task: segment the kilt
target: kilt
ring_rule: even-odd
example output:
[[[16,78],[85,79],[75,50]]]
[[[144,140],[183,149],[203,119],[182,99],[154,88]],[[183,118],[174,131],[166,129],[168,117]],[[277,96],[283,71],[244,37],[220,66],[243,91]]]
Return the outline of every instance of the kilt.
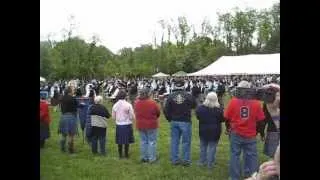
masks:
[[[78,108],[77,115],[78,113],[78,118],[80,121],[80,126],[82,130],[83,131],[85,127],[85,124],[87,116],[88,110],[88,106],[84,106],[86,107]]]
[[[264,146],[264,154],[272,158],[273,158],[274,155],[279,144],[280,140],[280,132],[267,132],[267,133]]]
[[[50,136],[49,124],[48,126],[47,124],[40,121],[40,140],[45,140],[49,138]]]
[[[89,98],[84,98],[80,97],[82,98],[76,98],[78,104],[78,108],[77,108],[78,110],[77,115],[78,113],[78,118],[80,121],[80,126],[83,131],[85,127],[85,123],[87,118],[88,111],[90,104],[91,103]]]
[[[129,144],[134,143],[134,139],[133,132],[132,124],[128,124],[130,125],[116,125],[116,144]]]
[[[77,124],[77,118],[74,114],[70,113],[65,113],[64,115],[63,113],[60,119],[59,126],[59,130],[58,132],[64,135],[74,135],[78,133]]]

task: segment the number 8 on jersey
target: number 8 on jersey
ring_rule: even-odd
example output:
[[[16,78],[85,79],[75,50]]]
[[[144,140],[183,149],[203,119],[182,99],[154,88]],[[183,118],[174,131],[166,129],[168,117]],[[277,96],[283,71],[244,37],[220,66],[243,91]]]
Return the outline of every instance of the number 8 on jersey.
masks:
[[[240,116],[242,120],[247,120],[249,117],[249,108],[247,106],[244,106],[240,107]]]

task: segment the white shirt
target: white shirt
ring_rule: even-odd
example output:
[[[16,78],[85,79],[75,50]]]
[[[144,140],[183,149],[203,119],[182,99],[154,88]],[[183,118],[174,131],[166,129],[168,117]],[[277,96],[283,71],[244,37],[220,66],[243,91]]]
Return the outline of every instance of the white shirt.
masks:
[[[207,89],[211,89],[213,84],[211,81],[207,81],[206,83]]]
[[[90,93],[90,88],[89,87],[90,85],[93,86],[93,84],[87,84],[85,88],[86,89],[86,93],[85,97],[89,97]]]
[[[184,84],[185,90],[188,86],[188,82],[186,80]]]
[[[151,84],[152,90],[158,89],[157,88],[157,84],[154,80]]]
[[[117,103],[115,103],[112,109],[112,118],[116,120],[116,124],[119,125],[127,125],[132,124],[132,122],[135,118],[135,117],[132,105],[126,101],[124,100],[118,100]]]
[[[166,93],[164,94],[170,94],[171,92],[171,90],[169,86],[167,86],[166,89]]]
[[[119,91],[118,87],[111,96],[110,98],[113,99],[115,99],[119,92]]]

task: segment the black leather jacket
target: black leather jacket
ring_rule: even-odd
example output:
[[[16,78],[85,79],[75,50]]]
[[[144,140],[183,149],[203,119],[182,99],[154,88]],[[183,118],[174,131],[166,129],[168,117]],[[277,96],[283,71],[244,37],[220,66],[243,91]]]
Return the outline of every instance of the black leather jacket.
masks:
[[[191,122],[191,112],[194,107],[195,109],[196,104],[195,100],[192,96],[192,95],[183,90],[176,90],[168,96],[167,101],[165,105],[165,109],[164,113],[166,118],[169,122],[171,121],[190,122]]]

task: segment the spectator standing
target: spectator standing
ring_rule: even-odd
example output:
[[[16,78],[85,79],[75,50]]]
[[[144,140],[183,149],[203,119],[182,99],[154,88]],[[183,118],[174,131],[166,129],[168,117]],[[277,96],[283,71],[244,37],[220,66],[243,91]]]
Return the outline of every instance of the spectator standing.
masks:
[[[207,165],[208,168],[212,168],[215,162],[216,147],[217,147],[221,134],[221,124],[224,120],[223,115],[223,111],[220,107],[218,102],[218,98],[215,92],[209,92],[203,104],[199,106],[196,110],[196,115],[199,122],[199,126],[200,148],[200,158],[199,165],[204,166],[202,165]]]
[[[132,105],[125,100],[126,96],[126,92],[122,90],[120,90],[117,96],[118,101],[113,105],[112,112],[112,116],[114,120],[115,118],[116,124],[116,144],[118,144],[118,146],[119,158],[122,159],[123,157],[123,147],[124,145],[125,154],[125,158],[129,159],[129,145],[133,143],[134,143],[133,129],[132,126],[133,121],[135,118],[134,111]]]
[[[165,105],[165,113],[166,119],[170,122],[171,126],[171,161],[173,165],[181,164],[184,166],[189,166],[191,163],[190,153],[191,149],[191,139],[192,135],[191,126],[191,110],[195,107],[196,103],[191,94],[185,92],[184,87],[184,81],[179,80],[174,83],[175,85],[174,91],[170,94]],[[179,146],[181,137],[182,139],[182,160],[179,159]]]
[[[262,121],[265,118],[260,102],[256,100],[242,99],[234,96],[230,101],[224,112],[224,117],[226,121],[226,128],[230,135],[230,156],[230,172],[231,180],[240,180],[240,157],[241,151],[243,151],[244,167],[244,177],[249,177],[253,172],[257,171],[258,165],[257,147],[256,136],[257,132],[256,130],[257,126],[256,125],[258,121]],[[240,88],[250,88],[249,82],[245,81],[241,81],[238,86]]]
[[[140,136],[140,140],[141,162],[148,162],[152,163],[156,161],[157,159],[157,139],[159,124],[160,109],[155,101],[150,98],[150,90],[149,88],[145,88],[141,90],[138,98],[135,102],[134,108],[135,112],[136,120],[136,126],[139,132]]]

